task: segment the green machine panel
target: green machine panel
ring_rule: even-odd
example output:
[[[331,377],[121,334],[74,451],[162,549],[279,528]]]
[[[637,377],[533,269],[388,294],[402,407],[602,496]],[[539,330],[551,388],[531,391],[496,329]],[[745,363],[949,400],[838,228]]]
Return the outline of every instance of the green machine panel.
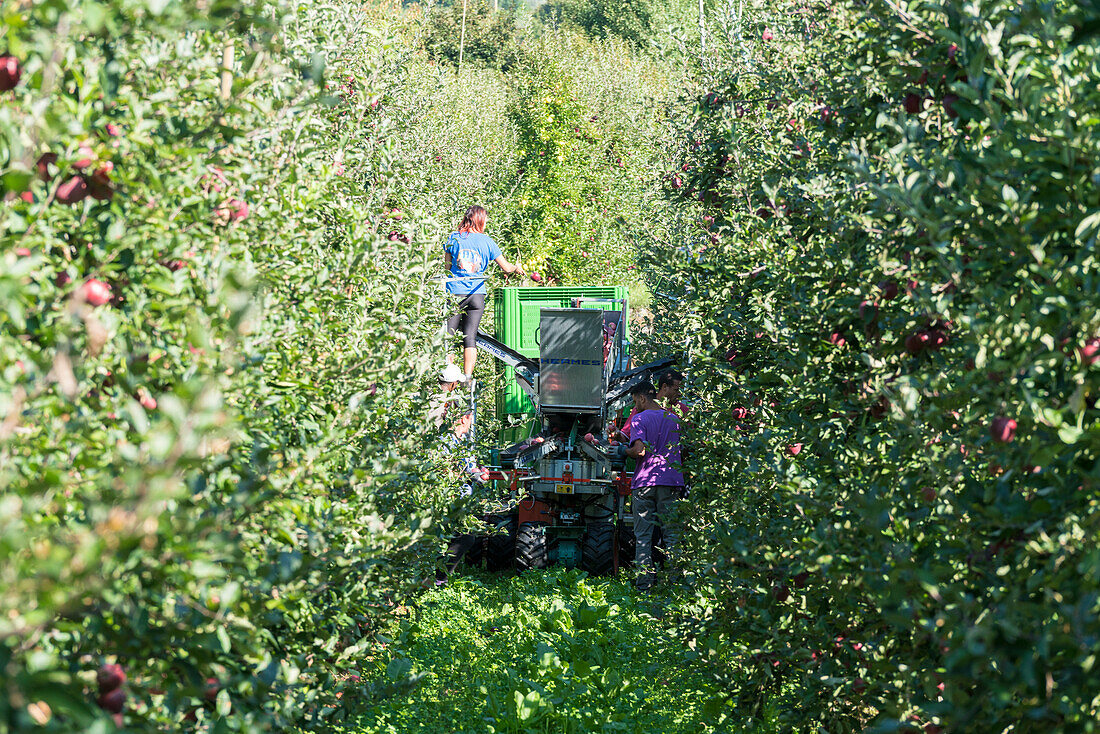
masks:
[[[495,291],[495,336],[497,340],[528,357],[536,358],[540,356],[538,337],[541,308],[573,308],[575,299],[597,299],[580,301],[580,307],[608,310],[618,310],[628,303],[628,289],[624,286],[600,286],[564,287],[507,287]],[[534,407],[530,399],[514,382],[511,368],[506,368],[506,388],[497,398],[497,415],[502,418],[508,415],[533,415]],[[624,338],[624,344],[629,344],[629,323]]]

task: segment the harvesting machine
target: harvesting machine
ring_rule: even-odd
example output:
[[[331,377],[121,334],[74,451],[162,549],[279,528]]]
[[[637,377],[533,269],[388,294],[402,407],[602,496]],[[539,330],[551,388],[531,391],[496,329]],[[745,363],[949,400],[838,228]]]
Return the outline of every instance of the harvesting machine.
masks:
[[[581,568],[595,575],[611,574],[633,559],[634,536],[631,516],[627,509],[631,475],[627,468],[624,446],[614,445],[607,435],[608,422],[630,401],[630,390],[637,384],[673,363],[667,358],[630,370],[627,301],[623,292],[621,298],[572,297],[568,307],[540,307],[537,320],[527,319],[538,347],[538,356],[529,356],[480,331],[476,346],[504,363],[514,374],[519,389],[529,398],[535,410],[530,435],[499,450],[499,465],[491,469],[490,477],[507,485],[514,500],[509,510],[492,518],[496,531],[487,537],[485,551],[490,567],[515,567],[519,570],[543,568],[554,563]],[[508,289],[538,291],[543,298],[548,289]]]

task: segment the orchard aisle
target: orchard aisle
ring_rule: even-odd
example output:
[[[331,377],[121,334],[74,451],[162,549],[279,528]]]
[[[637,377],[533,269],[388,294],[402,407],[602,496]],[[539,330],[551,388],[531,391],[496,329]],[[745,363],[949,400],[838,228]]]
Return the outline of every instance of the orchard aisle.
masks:
[[[732,731],[712,725],[718,716],[707,705],[718,696],[705,669],[685,646],[671,638],[669,623],[682,600],[667,590],[653,596],[638,595],[625,579],[594,579],[575,571],[554,569],[510,578],[481,574],[454,577],[448,586],[427,592],[393,630],[400,653],[363,662],[363,677],[373,682],[410,671],[420,679],[410,692],[376,705],[345,731],[357,734],[382,734],[402,732],[540,731],[559,732],[693,732]]]

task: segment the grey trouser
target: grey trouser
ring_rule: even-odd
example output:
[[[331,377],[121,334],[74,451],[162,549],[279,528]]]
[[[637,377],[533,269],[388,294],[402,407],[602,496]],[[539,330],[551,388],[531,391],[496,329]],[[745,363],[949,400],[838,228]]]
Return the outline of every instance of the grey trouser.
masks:
[[[635,556],[635,565],[640,572],[652,572],[654,568],[652,553],[652,544],[654,532],[657,525],[662,528],[666,551],[671,555],[676,539],[676,531],[668,521],[675,502],[679,497],[682,487],[662,485],[635,488],[632,492],[634,527],[636,541]]]

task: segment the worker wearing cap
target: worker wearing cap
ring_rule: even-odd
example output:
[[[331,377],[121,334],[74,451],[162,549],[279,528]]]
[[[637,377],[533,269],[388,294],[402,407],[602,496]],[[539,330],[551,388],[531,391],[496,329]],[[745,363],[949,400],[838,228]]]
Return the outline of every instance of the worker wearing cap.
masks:
[[[478,465],[469,445],[469,437],[474,421],[474,413],[466,412],[457,418],[452,429],[444,434],[442,443],[444,452],[452,456],[455,462],[467,477],[468,481],[459,492],[463,496],[469,496],[472,492],[472,483],[485,481],[487,471]]]
[[[448,410],[451,404],[459,401],[450,395],[457,385],[462,380],[464,376],[460,368],[452,364],[448,364],[441,371],[438,377],[438,387],[439,391],[432,399],[428,414],[429,424],[437,429],[441,429],[446,419]]]
[[[684,478],[680,468],[680,423],[678,417],[664,408],[657,400],[657,390],[650,382],[644,381],[633,388],[632,392],[637,412],[631,420],[631,444],[625,453],[636,460],[637,464],[631,485],[636,546],[635,551],[635,564],[640,574],[636,581],[637,589],[645,591],[652,587],[656,578],[652,555],[652,545],[655,529],[659,526],[662,530],[667,551],[671,554],[676,541],[676,532],[670,521],[675,502],[683,492]]]

